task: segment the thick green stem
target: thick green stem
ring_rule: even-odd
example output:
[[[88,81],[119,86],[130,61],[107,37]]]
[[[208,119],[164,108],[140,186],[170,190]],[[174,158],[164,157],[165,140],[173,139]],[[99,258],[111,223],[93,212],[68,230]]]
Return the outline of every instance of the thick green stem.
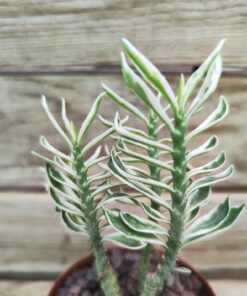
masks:
[[[150,262],[152,251],[153,248],[151,244],[147,244],[142,253],[139,265],[138,289],[141,293],[143,290],[147,275],[149,271]],[[151,111],[149,122],[149,127],[148,132],[149,138],[153,140],[157,140],[157,123],[158,119],[155,113]],[[160,170],[157,166],[151,165],[149,165],[150,175],[152,179],[159,181],[160,179]],[[157,149],[153,147],[149,147],[148,153],[150,157],[155,158],[153,159],[158,159],[158,153]],[[160,194],[160,190],[158,187],[152,186],[152,190],[159,194]],[[156,209],[160,208],[158,204],[154,202],[152,202],[151,206],[155,209]]]
[[[183,114],[176,114],[174,123],[175,129],[172,134],[173,148],[172,159],[173,157],[173,170],[172,174],[173,180],[173,187],[174,193],[172,193],[172,209],[170,212],[170,226],[167,244],[165,248],[165,255],[158,267],[157,272],[144,284],[146,286],[141,295],[144,296],[155,296],[160,291],[172,272],[176,264],[176,259],[180,251],[182,242],[181,240],[184,229],[184,218],[185,202],[184,198],[186,189],[186,158],[185,135],[185,122]]]
[[[101,286],[106,296],[120,296],[120,290],[115,273],[114,272],[104,251],[102,240],[100,235],[99,226],[95,209],[94,210],[93,200],[90,193],[87,178],[87,173],[85,168],[82,154],[79,145],[75,143],[73,150],[73,155],[75,163],[75,167],[77,172],[77,184],[79,188],[79,195],[82,201],[82,207],[84,214],[85,223],[87,228],[89,239],[95,258],[96,265],[99,279],[100,279]]]

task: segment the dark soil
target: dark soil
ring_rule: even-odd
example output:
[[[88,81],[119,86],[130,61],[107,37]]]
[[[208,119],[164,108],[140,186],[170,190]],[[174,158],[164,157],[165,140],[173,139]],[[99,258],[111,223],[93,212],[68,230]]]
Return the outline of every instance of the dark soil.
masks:
[[[139,252],[126,251],[119,249],[113,249],[110,253],[109,257],[113,267],[116,271],[123,292],[122,296],[135,296],[139,295],[136,289],[138,274],[138,264],[140,256]],[[61,287],[56,296],[104,296],[103,292],[101,291],[99,282],[97,278],[96,269],[94,263],[90,267],[83,269],[78,269],[67,278],[63,287]],[[171,276],[161,292],[158,296],[207,296],[199,279],[192,273],[189,274],[174,272]],[[155,270],[160,259],[160,253],[154,253],[151,266],[151,272]]]

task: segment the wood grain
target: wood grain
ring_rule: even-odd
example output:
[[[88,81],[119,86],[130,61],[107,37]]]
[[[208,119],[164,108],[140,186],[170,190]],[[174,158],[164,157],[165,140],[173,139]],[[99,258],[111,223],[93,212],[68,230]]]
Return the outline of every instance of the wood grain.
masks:
[[[1,296],[18,296],[22,295],[29,296],[33,296],[35,290],[35,296],[46,296],[53,282],[45,281],[30,281],[32,282],[24,281],[0,281],[0,288]],[[211,280],[209,281],[217,296],[230,296],[243,295],[247,289],[247,281],[241,280]]]
[[[121,48],[121,38],[126,37],[134,43],[156,63],[173,64],[199,64],[212,49],[220,39],[224,38],[228,39],[224,52],[225,65],[235,67],[247,67],[247,58],[244,53],[246,49],[247,34],[246,18],[247,8],[245,0],[234,1],[230,0],[222,1],[213,0],[207,1],[165,1],[161,0],[151,1],[90,0],[82,1],[75,0],[71,1],[62,0],[46,1],[27,0],[23,1],[14,0],[0,2],[0,66],[45,66],[86,65],[108,63],[116,63],[119,59],[119,52]]]
[[[21,193],[0,193],[0,200],[0,279],[53,279],[56,275],[67,267],[76,260],[84,256],[90,252],[90,248],[85,238],[67,231],[61,222],[58,214],[54,211],[52,202],[47,194]],[[188,247],[183,252],[181,257],[202,271],[210,278],[247,278],[247,252],[246,248],[247,242],[246,228],[247,218],[247,213],[245,212],[237,223],[232,228],[229,232],[220,235],[214,238],[206,240]],[[232,200],[234,204],[239,204],[246,201],[246,194],[237,194],[232,194]],[[225,196],[224,194],[215,194],[208,205],[206,210],[209,210]]]
[[[141,103],[129,93],[123,83],[120,75],[99,75],[85,76],[60,76],[6,77],[0,79],[0,100],[1,104],[0,119],[1,138],[0,145],[0,189],[5,190],[9,188],[16,189],[39,188],[43,187],[43,175],[39,169],[42,162],[30,155],[30,150],[42,151],[38,144],[39,135],[44,134],[59,149],[64,150],[65,146],[61,139],[56,133],[46,117],[40,105],[40,94],[45,94],[48,99],[50,106],[58,119],[60,115],[60,99],[62,95],[66,98],[69,117],[74,120],[78,126],[89,111],[92,103],[101,90],[100,83],[105,82],[121,95],[139,107],[145,112]],[[221,143],[219,149],[208,157],[212,157],[221,149],[226,151],[230,162],[236,166],[236,173],[227,183],[219,184],[217,188],[240,189],[246,188],[246,182],[247,160],[244,156],[246,151],[247,137],[246,131],[247,127],[247,102],[246,98],[247,88],[247,77],[224,76],[221,81],[218,91],[208,102],[203,112],[193,120],[192,126],[198,124],[216,106],[220,94],[224,94],[229,100],[231,108],[231,113],[220,125],[194,140],[194,146],[198,145],[208,138],[210,133],[214,133],[219,136]],[[118,107],[108,98],[106,98],[100,112],[107,118],[111,120]],[[91,139],[105,129],[99,122],[90,131],[89,138]],[[176,89],[177,81],[176,76],[166,76]],[[198,159],[197,164],[207,162],[207,158],[203,157]],[[136,120],[133,125],[141,126]]]

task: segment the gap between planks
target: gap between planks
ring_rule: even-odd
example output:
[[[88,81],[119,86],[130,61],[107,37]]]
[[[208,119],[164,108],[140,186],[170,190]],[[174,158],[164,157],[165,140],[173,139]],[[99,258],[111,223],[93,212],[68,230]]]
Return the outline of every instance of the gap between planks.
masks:
[[[16,66],[8,67],[0,67],[0,76],[36,76],[43,75],[47,76],[62,75],[76,75],[80,76],[87,75],[121,75],[121,65],[105,64],[97,64],[95,65],[89,65],[67,66],[57,66],[59,67],[51,66],[44,66],[40,67],[36,66],[32,67],[14,67]],[[188,75],[194,72],[200,65],[174,65],[170,64],[168,65],[156,65],[164,75],[177,75],[182,73]],[[237,67],[228,67],[223,69],[223,75],[228,76],[247,76],[247,68]]]

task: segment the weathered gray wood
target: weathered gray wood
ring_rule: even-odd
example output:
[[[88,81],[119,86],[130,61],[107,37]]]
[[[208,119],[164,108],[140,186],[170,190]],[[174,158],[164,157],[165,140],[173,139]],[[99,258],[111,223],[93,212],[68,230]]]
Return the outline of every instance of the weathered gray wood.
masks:
[[[60,113],[60,99],[62,95],[66,98],[68,106],[68,113],[78,126],[89,110],[92,103],[101,90],[100,83],[105,82],[123,96],[127,98],[141,109],[142,105],[134,96],[130,95],[122,80],[121,75],[96,75],[79,77],[75,76],[35,77],[6,77],[0,79],[0,96],[1,108],[0,125],[1,129],[0,142],[0,188],[33,187],[37,188],[43,185],[43,177],[38,168],[41,162],[29,154],[30,150],[42,151],[38,144],[38,138],[40,134],[46,135],[54,145],[61,149],[66,149],[64,144],[46,117],[40,105],[40,94],[46,94],[51,108],[58,118]],[[218,135],[221,141],[220,149],[226,150],[230,161],[236,166],[237,172],[228,182],[218,186],[232,188],[246,188],[246,182],[247,160],[244,156],[246,151],[247,131],[247,102],[246,98],[247,88],[247,78],[227,77],[222,78],[218,91],[207,104],[204,112],[195,118],[193,125],[197,124],[205,117],[207,113],[215,107],[220,94],[224,93],[231,103],[231,113],[221,124],[209,131]],[[100,112],[109,119],[112,119],[117,107],[110,99],[106,98]],[[91,139],[105,128],[98,122],[88,135]],[[195,138],[194,145],[198,145],[209,136],[208,132],[202,137]],[[178,80],[173,76],[168,76],[169,81],[175,86]],[[196,164],[206,162],[207,158],[203,157],[197,160]],[[216,152],[209,156],[214,157]],[[140,124],[135,121],[135,125]]]
[[[47,295],[50,288],[53,282],[45,281],[33,281],[29,282],[15,281],[0,281],[0,286],[1,296],[18,296],[22,295],[29,296],[33,296],[35,291],[35,296],[43,296]],[[208,280],[214,290],[217,296],[230,296],[243,295],[247,289],[247,281],[243,280],[228,280],[230,279],[224,280]]]
[[[90,252],[90,248],[85,238],[79,236],[66,230],[60,219],[53,209],[52,202],[47,194],[21,193],[0,193],[0,200],[0,278],[42,279],[53,278],[59,272],[63,270],[74,261]],[[246,251],[247,240],[246,229],[247,217],[246,211],[229,232],[211,239],[205,240],[200,243],[190,246],[182,253],[181,257],[195,266],[211,278],[219,277],[224,278],[242,278],[247,277],[247,249]],[[232,194],[232,199],[235,205],[246,201],[246,194],[237,194]],[[211,208],[223,198],[225,194],[215,194],[208,205],[207,209]]]
[[[56,66],[103,63],[113,63],[118,62],[122,36],[128,38],[153,59],[156,63],[181,64],[199,64],[221,38],[225,37],[229,40],[224,50],[225,64],[229,66],[240,67],[247,66],[246,48],[247,34],[246,17],[247,9],[245,0],[231,1],[185,1],[123,1],[119,0],[69,1],[63,0],[45,1],[27,0],[23,1],[14,0],[0,2],[0,66],[35,65],[44,66],[51,65]]]

